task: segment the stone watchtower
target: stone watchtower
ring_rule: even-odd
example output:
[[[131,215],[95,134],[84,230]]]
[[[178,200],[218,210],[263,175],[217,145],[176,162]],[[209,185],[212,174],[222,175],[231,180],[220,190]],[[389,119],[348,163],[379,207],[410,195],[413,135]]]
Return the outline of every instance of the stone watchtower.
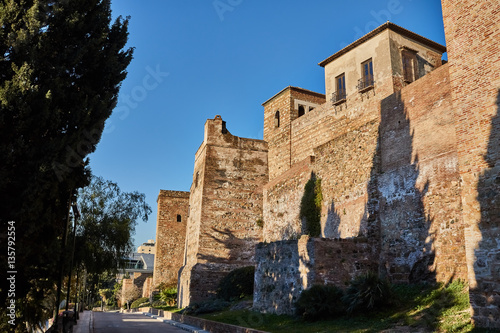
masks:
[[[189,201],[190,211],[188,220],[184,259],[184,264],[179,273],[179,307],[184,307],[193,302],[204,300],[215,294],[219,282],[230,270],[254,264],[255,246],[260,239],[262,231],[256,222],[262,215],[262,187],[268,180],[267,143],[261,140],[239,138],[229,133],[220,115],[206,121],[204,140],[195,156],[195,166]]]
[[[173,284],[177,284],[178,276],[178,271],[183,264],[184,254],[184,246],[189,207],[189,192],[160,190],[157,201],[158,207],[158,211],[156,233],[156,248],[153,283],[153,288],[157,288],[160,283]]]
[[[321,104],[325,103],[325,95],[323,94],[292,86],[288,86],[263,103],[264,109],[264,139],[269,145],[269,175],[271,179],[291,168],[289,167],[298,161],[294,153],[296,146],[292,137],[292,123],[297,119],[310,113],[318,108]]]

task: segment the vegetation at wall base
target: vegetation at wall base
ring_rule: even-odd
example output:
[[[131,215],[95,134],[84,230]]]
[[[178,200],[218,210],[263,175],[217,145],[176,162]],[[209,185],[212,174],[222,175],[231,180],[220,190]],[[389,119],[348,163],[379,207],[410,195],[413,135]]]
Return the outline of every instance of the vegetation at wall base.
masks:
[[[208,313],[212,313],[225,310],[231,305],[231,302],[219,298],[210,299],[202,302],[195,303],[183,309],[181,313],[188,315],[199,315]]]
[[[152,307],[159,310],[162,310],[174,313],[182,311],[184,309],[181,309],[176,306],[158,305],[156,305],[152,304]]]
[[[248,266],[233,270],[221,280],[217,292],[217,297],[226,301],[235,300],[243,298],[243,297],[253,295],[255,268],[254,266]]]
[[[345,307],[342,301],[342,298],[344,294],[340,288],[332,285],[313,285],[312,287],[302,292],[296,303],[296,312],[297,316],[301,317],[305,320],[312,321],[337,317],[345,313]]]
[[[385,280],[379,278],[378,275],[372,272],[368,272],[353,279],[350,283],[343,297],[343,301],[346,306],[346,309],[348,313],[371,311],[389,304],[393,298],[390,284]]]
[[[154,295],[152,304],[154,307],[163,306],[171,307],[176,306],[177,302],[177,296],[178,294],[176,285],[172,284],[161,283],[157,288],[160,291],[155,295]]]
[[[130,308],[132,309],[149,306],[149,298],[147,297],[142,297],[137,299],[131,303]]]
[[[460,332],[488,333],[499,332],[495,330],[474,328],[470,320],[468,290],[467,285],[460,281],[455,281],[447,285],[442,284],[396,285],[393,289],[394,301],[390,308],[383,310],[376,309],[367,314],[343,315],[335,319],[312,322],[306,321],[301,318],[284,315],[263,314],[247,310],[223,311],[198,315],[202,318],[261,330],[274,333],[289,333],[293,332],[308,333],[349,332],[379,332],[385,330],[394,330],[410,332]]]

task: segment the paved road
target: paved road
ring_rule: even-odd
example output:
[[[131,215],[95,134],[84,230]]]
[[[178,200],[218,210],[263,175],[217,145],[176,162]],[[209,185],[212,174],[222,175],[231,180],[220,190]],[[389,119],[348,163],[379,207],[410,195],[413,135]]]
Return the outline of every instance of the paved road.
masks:
[[[124,313],[102,312],[94,312],[94,333],[186,333],[186,331],[172,326],[168,324],[144,315],[141,313]]]

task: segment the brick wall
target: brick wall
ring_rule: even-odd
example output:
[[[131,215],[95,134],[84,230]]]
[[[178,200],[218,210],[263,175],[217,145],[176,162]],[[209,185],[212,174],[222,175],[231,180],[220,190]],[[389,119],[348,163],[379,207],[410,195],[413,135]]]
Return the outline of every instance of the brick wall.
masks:
[[[394,281],[413,281],[417,279],[446,282],[452,278],[466,278],[464,233],[461,216],[460,183],[458,172],[455,126],[451,101],[447,64],[402,89],[401,91],[386,98],[381,103],[381,119],[379,128],[380,174],[377,178],[379,198],[381,233],[381,268],[386,270]]]
[[[161,190],[157,198],[158,210],[156,232],[156,251],[154,267],[154,275],[153,288],[157,288],[160,283],[173,284],[177,284],[179,270],[182,266],[184,261],[184,247],[186,235],[186,228],[189,210],[189,192]]]
[[[380,251],[380,272],[396,282],[402,282],[422,280],[448,281],[452,278],[466,278],[464,237],[462,220],[454,117],[451,102],[448,71],[449,67],[445,65],[403,88],[399,92],[384,96],[378,92],[370,99],[352,96],[347,109],[335,113],[335,109],[326,110],[323,119],[329,116],[332,120],[330,128],[335,128],[330,141],[315,147],[313,139],[306,140],[311,145],[314,156],[294,164],[291,169],[270,181],[264,188],[264,240],[270,242],[297,237],[303,230],[299,215],[304,186],[313,173],[322,180],[323,203],[321,219],[323,237],[338,238],[367,237],[373,246],[378,246]],[[381,91],[390,91],[391,79],[387,82],[379,82]],[[314,122],[307,126],[310,136],[324,134],[314,130]],[[315,114],[311,113],[294,121],[304,123]]]
[[[214,295],[219,282],[223,276],[233,269],[254,264],[255,244],[261,239],[261,231],[256,222],[262,215],[262,187],[268,180],[267,153],[267,144],[261,140],[243,139],[229,134],[220,115],[207,121],[205,128],[205,139],[197,154],[195,164],[195,184],[198,176],[198,185],[193,184],[190,201],[191,213],[188,223],[188,234],[186,242],[187,256],[180,278],[179,287],[179,306],[183,307]]]
[[[498,241],[500,232],[500,157],[500,117],[499,113],[500,97],[500,27],[498,23],[500,8],[498,0],[443,0],[442,4],[450,70],[451,88],[454,112],[455,110],[459,170],[462,184],[461,191],[465,229],[466,247],[470,298],[475,324],[479,326],[500,328],[500,246]]]

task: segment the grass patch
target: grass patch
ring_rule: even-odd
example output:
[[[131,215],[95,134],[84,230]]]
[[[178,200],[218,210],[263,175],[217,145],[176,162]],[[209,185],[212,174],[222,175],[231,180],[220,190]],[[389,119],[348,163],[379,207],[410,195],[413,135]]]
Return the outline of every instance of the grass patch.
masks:
[[[468,290],[467,285],[459,280],[447,285],[398,285],[393,288],[394,301],[392,306],[382,311],[374,310],[368,314],[344,315],[331,320],[326,320],[315,322],[308,322],[296,317],[281,315],[262,314],[248,310],[226,311],[200,315],[202,318],[265,331],[275,333],[295,333],[360,332],[367,333],[400,328],[408,332],[453,332],[462,333],[471,332],[480,333],[497,332],[492,330],[473,328],[470,320]]]
[[[183,309],[180,309],[176,306],[161,305],[159,306],[154,306],[155,310],[156,309],[167,311],[174,313],[181,311]]]

